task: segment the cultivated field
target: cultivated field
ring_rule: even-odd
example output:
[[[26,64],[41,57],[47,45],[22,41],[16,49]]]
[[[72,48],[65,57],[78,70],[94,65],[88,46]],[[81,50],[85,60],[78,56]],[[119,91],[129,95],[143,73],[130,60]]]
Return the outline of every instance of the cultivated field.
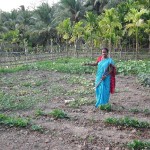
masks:
[[[146,123],[150,123],[150,112],[149,108],[150,104],[150,89],[143,87],[136,82],[136,78],[132,76],[127,76],[117,75],[116,78],[117,83],[116,88],[116,93],[111,97],[109,109],[103,110],[94,108],[95,101],[94,88],[94,84],[95,74],[82,74],[80,75],[76,74],[62,73],[55,71],[44,71],[36,69],[32,70],[28,70],[12,73],[0,74],[1,99],[0,104],[0,112],[10,117],[6,122],[2,123],[2,118],[6,118],[1,116],[0,135],[0,150],[76,150],[127,150],[129,147],[125,146],[134,140],[149,141],[150,137],[150,126]],[[111,118],[123,118],[127,120],[123,125],[119,124],[115,125],[106,119]],[[18,124],[17,125],[13,124],[14,116],[26,120],[26,125],[20,125],[21,121],[17,120]],[[132,119],[134,119],[134,123],[130,123]],[[137,121],[145,123],[138,124]],[[72,102],[67,103],[70,99]]]

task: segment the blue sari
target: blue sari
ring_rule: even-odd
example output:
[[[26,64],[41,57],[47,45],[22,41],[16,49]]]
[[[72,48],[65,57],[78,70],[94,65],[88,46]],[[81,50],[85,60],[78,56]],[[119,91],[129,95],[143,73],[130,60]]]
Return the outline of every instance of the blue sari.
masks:
[[[95,83],[96,87],[96,102],[95,107],[99,107],[100,105],[104,105],[108,103],[109,102],[110,94],[110,75],[106,75],[108,76],[103,80],[101,81],[102,76],[105,74],[107,69],[110,64],[114,65],[114,61],[110,58],[105,58],[107,59],[104,59],[98,62],[98,66],[97,71]],[[100,81],[100,85],[99,83]]]

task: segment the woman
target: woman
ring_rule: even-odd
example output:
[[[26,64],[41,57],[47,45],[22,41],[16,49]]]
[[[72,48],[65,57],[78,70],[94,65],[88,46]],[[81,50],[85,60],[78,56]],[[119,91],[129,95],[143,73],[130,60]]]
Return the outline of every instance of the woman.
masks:
[[[96,102],[95,106],[96,108],[100,106],[100,105],[104,105],[108,103],[109,102],[110,94],[111,92],[113,95],[115,88],[115,76],[116,72],[114,64],[114,61],[110,58],[108,56],[108,50],[107,48],[103,48],[102,51],[102,55],[98,57],[97,62],[92,64],[90,63],[84,65],[97,66],[98,66],[97,71],[95,83],[96,89]]]

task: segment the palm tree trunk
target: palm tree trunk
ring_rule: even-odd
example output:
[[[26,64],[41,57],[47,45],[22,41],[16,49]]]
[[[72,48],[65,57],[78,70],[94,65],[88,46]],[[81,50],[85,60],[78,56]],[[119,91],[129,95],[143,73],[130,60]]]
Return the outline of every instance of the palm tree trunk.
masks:
[[[91,34],[91,58],[93,58],[93,44],[92,33]]]
[[[111,38],[109,41],[109,57],[111,57]]]
[[[150,33],[149,35],[149,54],[150,52]]]
[[[66,39],[66,46],[67,58],[68,56],[68,41]]]
[[[111,57],[111,38],[110,36],[109,44],[109,57]],[[110,31],[110,35],[111,35],[111,29]]]
[[[53,46],[52,39],[50,40],[51,44],[51,49],[50,51],[52,54],[53,50]]]
[[[77,41],[75,39],[74,45],[75,49],[74,52],[74,56],[77,56]]]
[[[136,30],[136,60],[138,57],[138,27]]]

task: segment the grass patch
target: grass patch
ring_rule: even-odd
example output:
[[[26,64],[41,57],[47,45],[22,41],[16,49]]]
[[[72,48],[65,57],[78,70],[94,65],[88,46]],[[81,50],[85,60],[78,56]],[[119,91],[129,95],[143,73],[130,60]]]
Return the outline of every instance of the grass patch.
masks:
[[[105,119],[105,123],[106,123],[119,126],[133,127],[138,128],[150,128],[150,124],[148,122],[138,121],[137,119],[133,119],[128,117],[122,118],[110,118],[112,117]]]
[[[131,150],[149,150],[150,148],[150,142],[145,142],[138,140],[134,140],[131,142],[127,143],[127,147]]]

